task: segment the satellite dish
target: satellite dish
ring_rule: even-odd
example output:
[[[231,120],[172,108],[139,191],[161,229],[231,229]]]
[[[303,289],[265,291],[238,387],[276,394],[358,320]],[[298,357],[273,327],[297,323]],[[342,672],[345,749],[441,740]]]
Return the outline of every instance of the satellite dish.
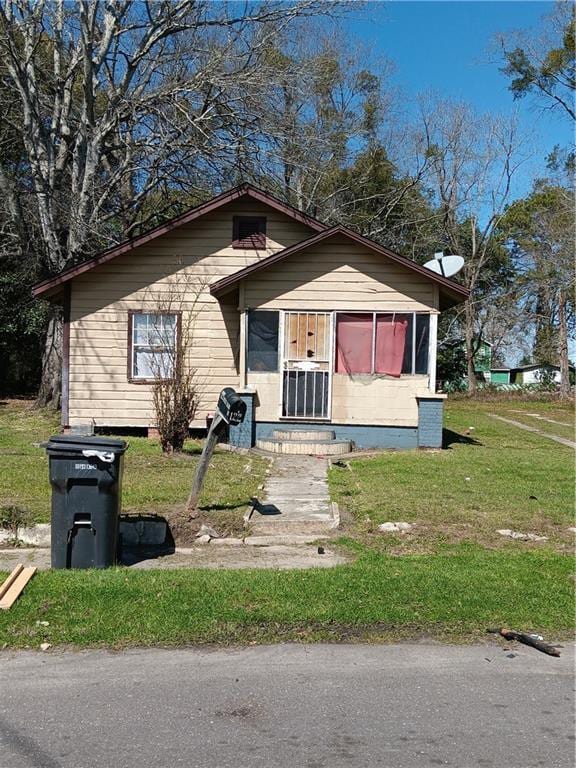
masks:
[[[458,255],[446,255],[442,252],[434,253],[434,258],[423,265],[430,270],[445,277],[451,277],[460,271],[464,265],[464,258]]]

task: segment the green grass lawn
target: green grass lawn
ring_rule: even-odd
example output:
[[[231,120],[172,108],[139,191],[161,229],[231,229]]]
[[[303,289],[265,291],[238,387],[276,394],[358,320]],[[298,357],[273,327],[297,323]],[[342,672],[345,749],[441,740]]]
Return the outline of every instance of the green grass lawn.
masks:
[[[431,637],[453,641],[485,639],[488,626],[509,626],[540,632],[548,638],[568,637],[572,626],[572,559],[545,550],[532,553],[491,551],[463,544],[442,555],[393,557],[372,551],[353,543],[360,556],[351,565],[300,571],[251,570],[235,571],[188,570],[162,571],[134,571],[119,568],[102,571],[51,571],[38,573],[10,612],[0,612],[0,647],[38,647],[42,641],[55,645],[124,647],[137,645],[202,644],[206,643],[243,644],[255,642],[346,640],[384,641],[405,638]]]
[[[53,412],[34,409],[29,401],[0,401],[0,505],[15,503],[31,510],[37,522],[48,522],[50,517],[50,488],[48,480],[48,462],[45,450],[37,444],[59,431],[58,418]],[[189,440],[182,455],[169,457],[162,456],[158,441],[128,436],[129,448],[125,456],[123,484],[123,512],[168,514],[185,503],[191,486],[202,444]],[[200,502],[202,507],[214,510],[241,510],[246,507],[263,479],[268,463],[258,456],[248,456],[218,451],[214,456]]]
[[[500,528],[539,533],[549,536],[551,542],[561,547],[574,540],[567,528],[574,524],[574,451],[538,435],[510,426],[490,417],[487,413],[497,413],[513,418],[507,403],[503,409],[499,403],[474,403],[463,400],[447,403],[444,422],[447,449],[440,451],[389,452],[376,457],[351,461],[349,469],[332,468],[330,478],[333,496],[367,532],[385,520],[401,520],[417,524],[413,532],[402,537],[386,537],[383,541],[409,552],[423,546],[429,551],[448,542],[463,539],[491,546],[508,544],[495,531]],[[553,433],[553,425],[543,421],[539,426],[545,431]],[[547,411],[530,402],[529,412]],[[563,417],[569,419],[569,410],[566,406]]]
[[[252,570],[161,570],[51,571],[38,573],[9,612],[0,612],[0,647],[38,647],[42,641],[56,645],[121,647],[143,645],[342,640],[384,641],[424,637],[461,641],[483,639],[487,627],[502,626],[540,632],[548,639],[568,637],[574,625],[574,569],[567,526],[573,525],[574,454],[571,449],[490,418],[486,412],[508,413],[508,405],[462,401],[448,403],[445,420],[448,448],[444,451],[391,452],[350,462],[350,469],[331,469],[330,482],[334,498],[352,514],[341,546],[356,553],[356,561],[335,568],[298,571]],[[44,516],[48,497],[46,458],[30,443],[46,438],[55,427],[48,416],[6,405],[0,413],[0,452],[13,462],[1,478],[3,496],[25,500]],[[174,496],[185,497],[195,456],[163,460],[155,443],[132,439],[127,457],[124,496],[125,507],[144,511],[174,503]],[[243,503],[261,480],[264,464],[258,457],[217,454],[206,499],[216,507]],[[550,541],[534,544],[505,540],[494,532],[499,527],[546,533]],[[415,529],[404,536],[381,535],[374,528],[384,519],[415,521]],[[528,412],[554,413],[570,421],[569,409],[540,407],[531,402]]]

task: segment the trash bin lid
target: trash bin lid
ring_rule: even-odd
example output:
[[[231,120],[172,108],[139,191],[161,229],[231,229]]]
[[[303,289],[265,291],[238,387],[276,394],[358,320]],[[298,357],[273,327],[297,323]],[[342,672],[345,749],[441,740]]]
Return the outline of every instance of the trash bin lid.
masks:
[[[44,445],[47,451],[62,452],[80,452],[91,449],[116,453],[120,454],[125,452],[128,447],[128,443],[124,440],[95,436],[63,435],[52,435]]]

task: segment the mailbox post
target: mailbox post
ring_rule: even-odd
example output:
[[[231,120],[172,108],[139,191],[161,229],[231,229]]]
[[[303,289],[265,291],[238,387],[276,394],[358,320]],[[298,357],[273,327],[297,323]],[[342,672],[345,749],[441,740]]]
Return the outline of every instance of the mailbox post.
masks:
[[[208,432],[207,439],[197,469],[192,488],[187,504],[187,512],[193,517],[197,515],[197,504],[203,485],[205,476],[213,453],[219,438],[224,431],[227,425],[237,425],[243,423],[246,413],[246,404],[237,394],[233,388],[227,387],[221,391],[217,405],[217,409]]]

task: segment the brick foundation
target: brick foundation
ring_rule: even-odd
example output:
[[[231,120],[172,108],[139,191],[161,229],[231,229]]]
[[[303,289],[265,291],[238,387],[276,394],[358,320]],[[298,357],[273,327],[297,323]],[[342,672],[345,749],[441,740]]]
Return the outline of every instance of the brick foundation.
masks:
[[[418,397],[418,447],[438,448],[442,448],[443,414],[443,407],[444,399],[431,397]]]

